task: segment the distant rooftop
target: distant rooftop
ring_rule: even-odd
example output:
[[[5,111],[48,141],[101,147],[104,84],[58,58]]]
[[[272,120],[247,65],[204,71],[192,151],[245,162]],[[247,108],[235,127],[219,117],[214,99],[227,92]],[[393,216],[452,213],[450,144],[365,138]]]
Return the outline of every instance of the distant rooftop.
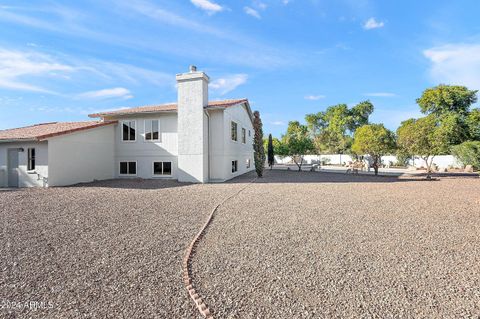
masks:
[[[101,112],[93,114],[89,114],[89,117],[93,118],[109,116],[115,116],[135,114],[149,113],[166,112],[177,112],[177,103],[171,103],[169,104],[151,105],[115,110],[117,111]],[[246,99],[229,99],[231,100],[210,101],[207,107],[208,109],[221,108],[226,108],[234,106],[249,101]]]
[[[0,142],[4,141],[41,140],[56,136],[72,133],[74,132],[93,128],[116,123],[116,121],[101,122],[99,121],[87,121],[85,122],[55,122],[43,123],[25,127],[4,130],[0,130]]]

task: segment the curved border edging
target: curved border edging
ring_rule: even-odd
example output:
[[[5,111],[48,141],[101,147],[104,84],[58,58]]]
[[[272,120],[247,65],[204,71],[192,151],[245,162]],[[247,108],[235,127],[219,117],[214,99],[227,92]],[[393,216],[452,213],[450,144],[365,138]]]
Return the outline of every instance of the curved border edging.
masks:
[[[186,250],[182,265],[183,273],[183,278],[185,286],[191,298],[194,302],[201,315],[208,319],[214,319],[209,308],[206,304],[204,300],[199,294],[196,290],[193,281],[191,271],[191,266],[194,253],[198,244],[206,232],[206,230],[211,223],[215,214],[220,206],[230,199],[238,195],[252,183],[258,178],[256,177],[249,182],[243,187],[239,190],[226,198],[221,202],[215,206],[204,225],[203,226],[194,238]]]

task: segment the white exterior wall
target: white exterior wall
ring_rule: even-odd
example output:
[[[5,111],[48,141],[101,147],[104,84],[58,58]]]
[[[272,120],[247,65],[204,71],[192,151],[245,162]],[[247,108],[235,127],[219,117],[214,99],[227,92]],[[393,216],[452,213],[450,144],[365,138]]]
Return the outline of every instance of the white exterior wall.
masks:
[[[213,161],[211,166],[218,167],[214,169],[215,173],[215,178],[222,180],[228,180],[232,178],[248,172],[254,170],[254,161],[253,140],[254,136],[253,125],[245,106],[243,105],[237,105],[239,106],[230,107],[224,110],[223,115],[223,132],[212,131],[212,134],[222,136],[223,140],[223,151],[222,153],[218,147],[217,151],[211,159]],[[237,122],[237,131],[238,141],[233,141],[231,138],[231,121]],[[238,161],[238,170],[235,174],[231,172],[233,159]],[[246,144],[242,143],[242,128],[246,128]],[[250,158],[250,168],[246,168],[246,160]],[[250,137],[248,133],[250,130]]]
[[[112,141],[115,145],[115,177],[138,177],[146,179],[157,177],[153,175],[153,162],[172,162],[172,176],[164,177],[159,178],[177,178],[178,174],[178,165],[177,160],[178,154],[177,113],[158,113],[158,114],[140,117],[133,117],[118,119],[119,123],[115,131],[115,137]],[[160,141],[149,141],[145,140],[145,119],[155,119],[159,120],[159,131]],[[122,121],[129,121],[136,120],[136,141],[122,141]],[[119,166],[121,161],[133,161],[137,162],[137,174],[134,176],[119,175]]]
[[[7,168],[8,156],[8,148],[23,148],[24,152],[19,152],[18,170],[19,180],[19,187],[33,187],[35,186],[44,187],[43,177],[48,178],[48,144],[46,141],[40,142],[4,143],[0,144],[0,187],[8,187],[8,172]],[[35,148],[36,161],[34,173],[27,171],[28,152],[27,148]]]
[[[210,143],[210,165],[209,169],[210,179],[214,181],[223,181],[226,177],[225,170],[231,166],[228,166],[224,156],[225,143],[224,128],[225,124],[224,119],[224,112],[221,110],[217,110],[215,111],[209,111],[210,121],[210,135],[209,139]]]
[[[113,143],[115,128],[118,125],[107,125],[91,129],[54,137],[48,139],[48,157],[49,175],[48,182],[49,186],[63,186],[70,185],[82,182],[90,182],[94,180],[112,179],[114,176],[114,156],[115,144]]]

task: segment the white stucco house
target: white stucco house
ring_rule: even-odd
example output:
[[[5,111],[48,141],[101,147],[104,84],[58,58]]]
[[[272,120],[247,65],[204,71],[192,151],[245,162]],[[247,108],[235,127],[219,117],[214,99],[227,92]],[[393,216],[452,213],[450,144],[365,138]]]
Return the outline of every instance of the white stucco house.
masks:
[[[0,187],[63,186],[84,182],[117,178],[160,178],[175,179],[181,182],[191,182],[200,183],[224,181],[253,170],[253,115],[247,99],[209,101],[208,96],[209,77],[203,72],[197,71],[195,67],[191,67],[190,72],[177,75],[178,98],[177,103],[137,107],[88,115],[96,121],[78,122],[54,122],[0,131]]]

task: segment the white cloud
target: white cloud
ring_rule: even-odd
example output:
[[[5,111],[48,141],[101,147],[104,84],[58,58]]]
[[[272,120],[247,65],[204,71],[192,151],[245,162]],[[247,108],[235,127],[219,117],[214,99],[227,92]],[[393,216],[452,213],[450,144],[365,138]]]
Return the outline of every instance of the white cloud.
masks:
[[[258,19],[261,19],[261,16],[258,11],[250,7],[246,6],[245,8],[244,6],[244,11],[245,13]]]
[[[223,95],[234,90],[235,89],[239,86],[246,83],[248,79],[248,75],[246,74],[236,74],[234,75],[229,76],[222,78],[220,78],[211,82],[209,86],[212,90],[217,91],[222,95]]]
[[[256,0],[258,1],[254,1],[254,6],[261,10],[266,10],[268,6],[263,2]]]
[[[373,17],[369,19],[365,22],[365,23],[363,27],[364,29],[369,30],[373,29],[380,28],[384,27],[384,22],[380,21],[378,21]]]
[[[125,88],[119,87],[115,88],[105,89],[99,90],[86,92],[78,95],[77,97],[79,98],[94,99],[106,99],[115,98],[128,99],[133,98],[133,96],[129,90]]]
[[[190,0],[192,4],[201,9],[206,11],[211,14],[224,10],[224,8],[220,5],[214,2],[207,0]]]
[[[292,1],[290,0],[284,0],[282,1],[283,5],[287,5]]]
[[[286,125],[286,123],[282,121],[274,121],[269,124],[271,124],[277,126],[282,126]]]
[[[480,44],[462,44],[448,44],[443,46],[435,47],[423,51],[424,56],[430,60],[431,64],[429,72],[432,80],[437,84],[442,83],[464,85],[472,89],[480,89]]]
[[[322,99],[326,97],[325,95],[308,95],[303,98],[306,100],[310,100],[314,101]]]
[[[56,93],[39,86],[28,82],[24,79],[28,77],[30,81],[35,77],[52,77],[65,76],[65,73],[73,72],[75,68],[57,61],[53,58],[47,55],[35,52],[26,52],[4,49],[0,48],[0,87],[8,89],[48,93],[52,94]]]
[[[365,93],[364,96],[375,97],[394,97],[398,96],[394,93],[384,92],[376,92],[372,93]]]

